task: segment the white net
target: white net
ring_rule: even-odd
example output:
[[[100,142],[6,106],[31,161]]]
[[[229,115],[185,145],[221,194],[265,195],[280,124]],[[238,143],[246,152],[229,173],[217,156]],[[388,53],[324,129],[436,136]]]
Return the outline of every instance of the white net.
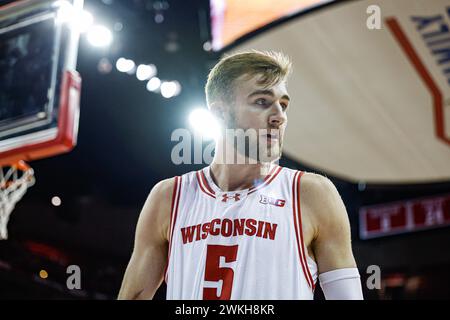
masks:
[[[33,185],[35,181],[33,169],[24,162],[21,161],[13,165],[0,167],[0,240],[4,240],[8,238],[7,225],[11,214],[16,204],[23,196],[29,187]]]

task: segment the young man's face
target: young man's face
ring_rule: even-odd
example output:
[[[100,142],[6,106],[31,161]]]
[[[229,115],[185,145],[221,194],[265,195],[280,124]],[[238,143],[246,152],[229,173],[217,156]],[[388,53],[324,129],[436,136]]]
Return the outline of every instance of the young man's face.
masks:
[[[260,76],[258,75],[248,80],[245,76],[236,79],[234,87],[234,105],[229,106],[230,111],[226,120],[228,128],[239,128],[244,130],[255,129],[256,133],[256,138],[249,137],[250,149],[256,148],[258,156],[261,146],[267,146],[267,150],[266,155],[273,161],[278,159],[281,155],[282,146],[284,134],[287,124],[287,109],[289,105],[289,95],[288,95],[285,82],[281,82],[267,88],[258,83]],[[256,159],[261,161],[260,157]],[[245,151],[246,155],[249,151]]]

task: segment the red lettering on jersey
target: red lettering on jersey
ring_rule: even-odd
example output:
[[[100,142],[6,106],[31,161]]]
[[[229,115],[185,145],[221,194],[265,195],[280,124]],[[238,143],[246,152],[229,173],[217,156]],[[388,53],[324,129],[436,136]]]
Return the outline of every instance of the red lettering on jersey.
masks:
[[[200,224],[196,226],[196,241],[198,241],[202,238],[200,238],[201,233],[200,235],[201,224]]]
[[[210,230],[211,224],[209,221],[208,223],[204,223],[202,226],[202,239],[206,239],[208,235]]]
[[[243,235],[244,229],[244,224],[246,219],[234,219],[234,231],[233,236],[242,235]]]
[[[228,219],[224,219],[222,222],[221,227],[221,232],[222,236],[229,237],[231,236],[233,230],[232,229],[232,221]]]
[[[268,222],[265,222],[265,225],[264,234],[263,238],[267,239],[268,235],[271,240],[274,240],[277,227],[277,224],[273,224]]]
[[[215,219],[211,221],[211,225],[210,234],[214,236],[215,236],[219,235],[220,231],[220,228],[218,228],[214,229],[215,225],[216,224],[220,224],[221,220],[219,219]]]
[[[181,229],[182,235],[183,244],[189,243],[193,241],[194,232],[195,230],[195,226],[192,226],[184,228]]]
[[[258,230],[256,235],[257,237],[261,237],[262,235],[263,228],[264,224],[264,221],[258,221]]]
[[[254,236],[256,232],[256,227],[257,221],[253,219],[247,219],[246,222],[246,227],[245,234],[249,236]]]
[[[209,235],[214,236],[221,236],[226,237],[247,235],[245,236],[255,236],[261,238],[273,240],[275,239],[277,224],[264,221],[258,221],[254,219],[246,219],[244,218],[231,220],[226,218],[224,219],[214,219],[210,222],[200,224],[181,228],[182,238],[183,244],[190,243],[194,241],[205,240]]]

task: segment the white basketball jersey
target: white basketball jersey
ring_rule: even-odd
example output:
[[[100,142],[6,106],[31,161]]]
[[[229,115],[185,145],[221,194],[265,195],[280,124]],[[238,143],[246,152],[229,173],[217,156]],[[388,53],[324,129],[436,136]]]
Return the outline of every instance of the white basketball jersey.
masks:
[[[300,206],[300,180],[302,172],[274,165],[268,175],[254,187],[240,191],[224,192],[211,180],[209,167],[177,177],[174,188],[171,214],[168,262],[165,274],[168,300],[227,299],[240,300],[247,299],[282,300],[312,300],[317,277],[317,266],[313,259],[308,256],[307,249],[303,240]]]

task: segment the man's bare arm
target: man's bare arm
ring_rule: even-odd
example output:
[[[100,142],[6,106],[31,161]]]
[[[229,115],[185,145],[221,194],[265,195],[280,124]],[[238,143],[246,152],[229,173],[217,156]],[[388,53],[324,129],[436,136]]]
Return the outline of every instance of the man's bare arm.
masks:
[[[323,273],[332,270],[342,268],[356,267],[356,263],[352,253],[350,227],[347,212],[344,204],[337,190],[331,181],[327,178],[317,174],[310,173],[306,173],[301,180],[302,199],[305,199],[308,212],[311,212],[310,218],[312,219],[315,231],[312,246],[318,265],[319,273]]]
[[[117,299],[152,299],[155,293],[163,281],[164,275],[164,271],[167,262],[168,242],[168,229],[170,218],[170,207],[174,183],[174,177],[160,182],[153,188],[148,197],[140,214],[136,229],[135,240],[133,252],[125,273],[119,294]]]
[[[318,266],[320,284],[327,299],[350,299],[355,300],[363,299],[360,278],[352,250],[350,224],[345,206],[337,190],[333,184],[328,178],[314,174],[305,174],[302,183],[306,205],[314,227],[314,238],[312,241],[312,247]]]

